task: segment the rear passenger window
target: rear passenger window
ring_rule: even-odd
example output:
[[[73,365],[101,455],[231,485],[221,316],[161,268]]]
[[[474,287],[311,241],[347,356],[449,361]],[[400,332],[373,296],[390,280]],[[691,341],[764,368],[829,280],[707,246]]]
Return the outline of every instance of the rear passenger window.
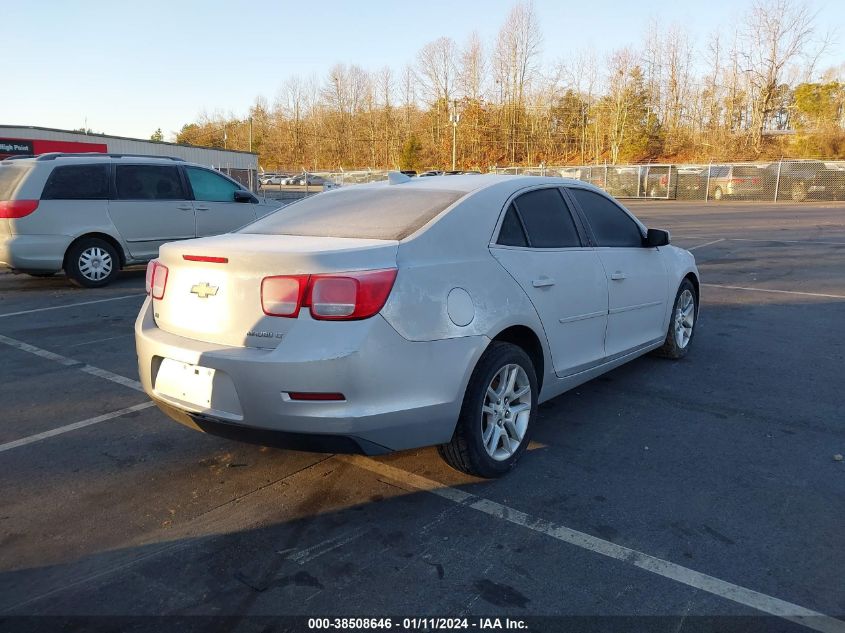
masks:
[[[45,200],[98,200],[107,199],[109,194],[108,177],[108,166],[104,164],[90,165],[60,166],[53,169],[45,185],[41,198]]]
[[[624,210],[609,199],[595,192],[577,188],[573,188],[569,190],[579,204],[591,227],[598,246],[621,247],[642,247],[643,237],[639,227],[634,221]]]
[[[177,167],[153,165],[117,165],[116,170],[116,178],[117,198],[125,200],[181,200],[186,198]]]
[[[525,247],[528,245],[525,234],[515,208],[513,204],[510,204],[506,213],[501,226],[497,242],[499,245]]]
[[[527,232],[528,246],[535,248],[553,248],[580,247],[581,243],[573,220],[558,188],[549,188],[531,191],[521,195],[515,199],[514,204],[521,218]]]

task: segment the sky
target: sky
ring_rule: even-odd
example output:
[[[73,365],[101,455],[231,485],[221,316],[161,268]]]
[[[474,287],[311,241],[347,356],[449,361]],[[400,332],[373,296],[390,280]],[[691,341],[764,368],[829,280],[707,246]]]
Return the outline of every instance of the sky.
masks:
[[[415,3],[377,0],[303,2],[273,1],[243,3],[231,0],[144,0],[140,2],[90,0],[42,0],[22,2],[3,2],[0,11],[3,39],[0,67],[4,96],[0,101],[0,124],[25,125],[70,129],[86,126],[96,132],[147,139],[158,127],[168,140],[203,111],[244,116],[258,95],[272,102],[288,76],[316,74],[321,79],[335,63],[358,64],[371,71],[389,65],[397,71],[415,60],[419,48],[442,35],[452,37],[460,46],[474,30],[486,44],[492,43],[514,0],[425,0]],[[541,63],[546,67],[590,48],[600,57],[619,47],[639,45],[650,21],[684,24],[701,49],[711,31],[735,23],[750,4],[749,0],[674,0],[603,0],[599,2],[563,0],[533,0],[544,37]],[[809,0],[822,30],[845,24],[845,3],[837,0]],[[845,33],[839,33],[818,66],[823,68],[845,63]]]

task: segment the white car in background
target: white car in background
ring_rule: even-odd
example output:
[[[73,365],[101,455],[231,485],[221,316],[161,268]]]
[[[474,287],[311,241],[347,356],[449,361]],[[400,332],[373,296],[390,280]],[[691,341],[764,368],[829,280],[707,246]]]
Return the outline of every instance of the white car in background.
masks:
[[[301,200],[230,235],[166,244],[148,270],[148,297],[135,324],[140,376],[145,390],[167,415],[193,428],[232,438],[299,448],[375,454],[435,444],[453,467],[486,478],[510,471],[527,446],[540,403],[652,350],[674,359],[686,355],[694,335],[699,296],[698,272],[692,254],[669,244],[668,232],[647,228],[608,195],[586,183],[556,178],[478,175],[414,178],[391,174],[391,182],[347,187]]]

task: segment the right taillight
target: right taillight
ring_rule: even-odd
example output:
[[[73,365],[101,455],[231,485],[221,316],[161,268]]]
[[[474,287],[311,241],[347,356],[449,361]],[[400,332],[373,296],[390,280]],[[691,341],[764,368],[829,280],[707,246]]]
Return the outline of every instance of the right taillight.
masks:
[[[0,219],[18,219],[29,215],[35,211],[39,205],[39,200],[10,200],[6,201],[0,200]]]
[[[276,276],[263,278],[261,288],[262,309],[267,316],[288,317],[297,317],[301,308],[309,307],[312,318],[319,320],[357,320],[369,318],[379,312],[384,305],[392,289],[397,273],[397,269],[386,269],[332,274]]]

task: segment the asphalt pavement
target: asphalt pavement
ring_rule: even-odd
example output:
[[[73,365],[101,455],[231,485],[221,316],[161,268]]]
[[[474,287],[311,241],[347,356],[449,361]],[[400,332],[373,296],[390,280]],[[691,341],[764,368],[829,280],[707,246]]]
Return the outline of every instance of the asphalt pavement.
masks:
[[[75,616],[94,627],[114,616],[185,616],[184,630],[267,630],[262,615],[499,617],[570,616],[571,620],[532,620],[536,630],[589,630],[700,630],[707,617],[736,617],[720,623],[722,630],[845,630],[845,556],[845,463],[833,457],[845,452],[845,334],[845,207],[841,204],[677,203],[661,201],[628,205],[647,225],[671,230],[673,243],[693,250],[702,274],[702,307],[693,349],[680,363],[646,355],[541,406],[532,444],[515,471],[500,481],[483,481],[452,471],[431,448],[372,458],[302,453],[236,443],[191,431],[164,417],[139,390],[132,326],[143,299],[144,270],[125,271],[114,285],[98,290],[72,289],[61,274],[47,280],[0,272],[0,630],[20,630],[46,622],[19,616]]]

